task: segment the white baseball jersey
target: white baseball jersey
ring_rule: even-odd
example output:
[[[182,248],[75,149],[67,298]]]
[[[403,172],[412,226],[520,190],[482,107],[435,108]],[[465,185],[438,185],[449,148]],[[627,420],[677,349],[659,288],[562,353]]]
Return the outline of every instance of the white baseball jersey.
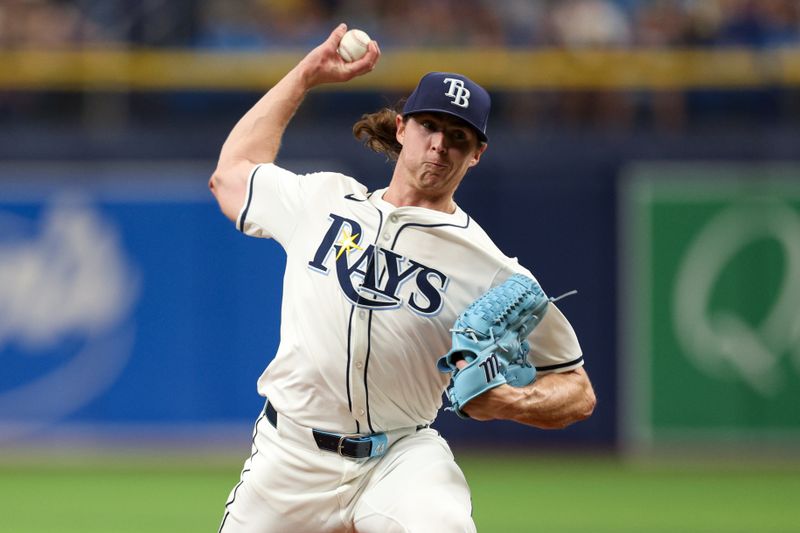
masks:
[[[268,397],[277,410],[300,424],[339,433],[371,433],[426,424],[434,421],[451,375],[438,372],[435,361],[450,349],[450,329],[458,315],[486,290],[505,281],[512,273],[532,274],[513,259],[506,257],[473,219],[458,207],[453,215],[420,207],[397,207],[381,199],[386,189],[370,192],[354,179],[334,172],[297,175],[273,164],[256,165],[249,180],[247,197],[237,222],[238,229],[248,235],[276,239],[288,253],[283,289],[281,336],[278,352],[258,381],[259,393]],[[583,364],[581,349],[572,327],[553,303],[531,337],[530,360],[541,373],[570,370]]]

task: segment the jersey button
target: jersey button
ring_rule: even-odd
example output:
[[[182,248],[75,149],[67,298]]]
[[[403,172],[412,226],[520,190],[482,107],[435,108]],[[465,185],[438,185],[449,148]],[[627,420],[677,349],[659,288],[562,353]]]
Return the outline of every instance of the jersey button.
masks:
[[[391,215],[389,218],[390,222],[397,222],[398,218],[397,215]]]
[[[359,313],[359,317],[363,319],[366,315],[366,311],[362,310],[360,310]]]
[[[363,409],[359,409],[359,413],[362,417],[363,416],[365,415],[365,410]]]
[[[356,367],[359,369],[362,369],[363,367],[363,363],[361,361],[357,361],[356,363]]]
[[[383,240],[385,241],[389,241],[391,237],[390,234],[386,233],[383,236]]]

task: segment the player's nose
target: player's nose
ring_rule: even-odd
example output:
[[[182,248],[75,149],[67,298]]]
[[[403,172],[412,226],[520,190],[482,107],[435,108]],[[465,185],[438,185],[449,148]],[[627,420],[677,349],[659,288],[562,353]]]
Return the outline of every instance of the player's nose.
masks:
[[[436,152],[445,152],[447,148],[446,139],[446,135],[442,132],[435,132],[430,136],[431,149]]]

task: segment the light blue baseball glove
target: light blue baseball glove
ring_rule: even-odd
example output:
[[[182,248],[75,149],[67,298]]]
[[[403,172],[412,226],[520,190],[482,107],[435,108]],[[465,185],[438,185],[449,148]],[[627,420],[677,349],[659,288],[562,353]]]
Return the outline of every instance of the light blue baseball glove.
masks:
[[[452,349],[437,361],[437,368],[442,372],[453,372],[452,381],[447,393],[453,411],[462,418],[469,418],[462,408],[470,401],[486,391],[506,383],[516,387],[528,385],[536,379],[536,369],[526,360],[530,346],[526,339],[546,313],[550,300],[535,280],[520,274],[514,274],[508,280],[488,291],[467,307],[457,319],[452,330]],[[468,364],[460,370],[455,364],[460,360],[465,360]]]

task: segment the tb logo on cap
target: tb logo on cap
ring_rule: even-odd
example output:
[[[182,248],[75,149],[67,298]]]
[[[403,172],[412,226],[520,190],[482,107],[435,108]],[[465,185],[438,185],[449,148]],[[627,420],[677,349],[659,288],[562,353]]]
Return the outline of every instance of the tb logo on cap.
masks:
[[[464,85],[463,80],[455,78],[446,78],[442,81],[446,84],[449,84],[449,88],[445,95],[453,99],[450,103],[466,109],[469,105],[469,98],[471,94],[469,90]]]

